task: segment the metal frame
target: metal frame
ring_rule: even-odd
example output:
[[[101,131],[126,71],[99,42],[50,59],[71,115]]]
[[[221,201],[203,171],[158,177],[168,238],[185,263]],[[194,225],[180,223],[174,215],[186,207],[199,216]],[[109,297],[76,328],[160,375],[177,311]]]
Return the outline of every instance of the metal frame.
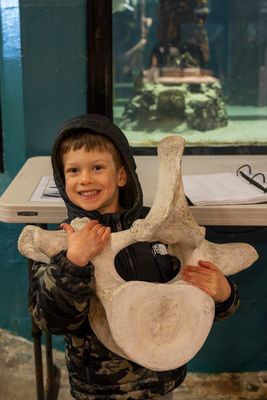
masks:
[[[113,80],[112,77],[112,0],[87,0],[87,55],[88,59],[87,78],[88,83],[87,92],[87,111],[91,113],[96,113],[103,114],[112,119],[113,114],[112,105]]]

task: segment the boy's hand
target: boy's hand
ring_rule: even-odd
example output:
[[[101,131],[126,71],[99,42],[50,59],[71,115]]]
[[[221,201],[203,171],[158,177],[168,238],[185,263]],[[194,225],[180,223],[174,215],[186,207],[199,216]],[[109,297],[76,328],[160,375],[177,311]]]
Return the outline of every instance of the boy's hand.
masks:
[[[215,303],[219,303],[224,301],[228,299],[231,293],[231,288],[229,283],[224,275],[215,265],[208,261],[200,261],[198,266],[185,266],[184,273],[183,271],[182,279],[191,284],[201,289],[209,295],[214,299]]]
[[[111,231],[109,227],[105,227],[95,220],[90,220],[80,231],[75,231],[71,225],[64,223],[61,226],[67,234],[67,252],[66,256],[71,262],[81,267],[87,265],[92,258],[101,252],[108,240],[110,236]]]

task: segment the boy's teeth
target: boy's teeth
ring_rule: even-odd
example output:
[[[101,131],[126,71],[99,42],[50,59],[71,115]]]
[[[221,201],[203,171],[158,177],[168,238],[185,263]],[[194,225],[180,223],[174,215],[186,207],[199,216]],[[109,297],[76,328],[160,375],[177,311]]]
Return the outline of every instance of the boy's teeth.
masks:
[[[92,191],[81,192],[82,195],[87,196],[92,196],[98,193],[98,191],[96,190]]]

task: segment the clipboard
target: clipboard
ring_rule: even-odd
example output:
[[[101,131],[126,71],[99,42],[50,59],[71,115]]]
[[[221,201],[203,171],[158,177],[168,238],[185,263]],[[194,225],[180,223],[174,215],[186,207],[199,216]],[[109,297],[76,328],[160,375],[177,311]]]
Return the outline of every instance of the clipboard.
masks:
[[[183,176],[184,190],[187,198],[196,206],[219,205],[233,205],[252,204],[267,203],[267,172],[254,172],[249,164],[242,165],[234,172],[198,175],[187,175]]]

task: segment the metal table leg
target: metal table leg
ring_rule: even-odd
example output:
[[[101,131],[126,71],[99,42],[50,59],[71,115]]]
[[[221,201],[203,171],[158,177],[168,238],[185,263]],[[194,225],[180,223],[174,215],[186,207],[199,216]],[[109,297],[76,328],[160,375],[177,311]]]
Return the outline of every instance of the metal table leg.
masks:
[[[44,393],[43,367],[42,360],[41,341],[42,333],[38,326],[37,326],[32,317],[32,333],[34,348],[34,356],[35,370],[36,392],[37,396],[37,400],[45,400]]]

